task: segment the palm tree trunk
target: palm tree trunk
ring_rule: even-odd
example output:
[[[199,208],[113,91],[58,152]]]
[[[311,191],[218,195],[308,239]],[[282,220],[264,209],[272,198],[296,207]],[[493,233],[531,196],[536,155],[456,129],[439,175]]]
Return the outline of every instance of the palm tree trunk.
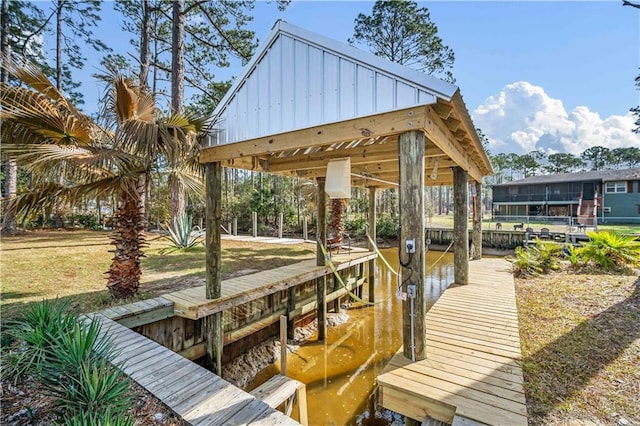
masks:
[[[113,251],[114,255],[111,266],[107,272],[108,276],[107,286],[113,298],[120,299],[133,297],[137,294],[141,275],[140,261],[143,256],[142,248],[146,245],[144,236],[145,222],[142,212],[140,190],[133,192],[122,192],[121,199],[113,219],[114,232],[111,236],[112,243],[115,247]]]
[[[186,191],[182,182],[177,178],[173,176],[169,176],[170,200],[170,223],[174,223],[173,222],[175,218],[181,218],[186,212]]]

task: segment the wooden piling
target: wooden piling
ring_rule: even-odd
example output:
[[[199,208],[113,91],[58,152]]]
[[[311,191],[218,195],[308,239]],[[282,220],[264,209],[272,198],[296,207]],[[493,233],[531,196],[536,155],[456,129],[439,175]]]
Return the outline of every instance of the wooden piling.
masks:
[[[415,292],[415,297],[408,297],[403,302],[403,338],[404,356],[409,359],[420,360],[426,358],[426,332],[425,328],[426,302],[424,289],[425,271],[424,248],[425,237],[424,202],[424,169],[425,137],[423,132],[417,131],[413,131],[400,134],[398,144],[400,185],[399,189],[400,209],[400,254],[402,291],[407,293],[411,284]],[[411,244],[411,250],[407,250],[407,244]],[[407,251],[416,251],[408,254]]]
[[[254,238],[258,236],[258,231],[257,227],[258,225],[257,216],[257,212],[252,212],[252,234]]]
[[[308,240],[308,227],[307,218],[305,215],[303,218],[303,226],[302,230],[303,240],[306,241]]]
[[[477,260],[482,258],[482,244],[483,246],[482,237],[482,183],[475,181],[473,183],[475,190],[475,200],[473,204],[474,211],[473,216],[472,240],[473,248],[472,259]]]
[[[288,288],[287,319],[288,317],[287,332],[287,337],[290,339],[294,339],[295,335],[294,336],[295,324],[295,317],[293,314],[296,308],[296,297],[295,286]]]
[[[219,161],[205,164],[206,194],[206,289],[205,294],[207,299],[215,299],[221,297],[221,230],[222,208],[222,166]],[[206,357],[205,361],[209,368],[216,374],[221,375],[223,340],[222,311],[205,318],[205,335]]]
[[[281,239],[282,239],[283,235],[283,214],[281,211],[278,215],[278,238]]]
[[[287,373],[287,317],[281,314],[280,319],[280,332],[281,354],[281,374],[286,377]]]
[[[233,224],[232,226],[233,230],[232,232],[234,236],[237,236],[238,234],[238,221],[237,217],[234,217],[233,220]]]
[[[376,187],[369,187],[369,202],[368,221],[369,235],[372,241],[375,243],[377,238],[376,229],[376,224],[377,220],[376,215]],[[375,259],[368,261],[368,299],[372,304],[375,300],[375,282],[376,260]],[[369,244],[369,250],[374,251],[376,246],[370,241]]]
[[[326,244],[326,203],[325,182],[325,178],[317,178],[317,203],[318,209],[317,232],[317,266],[326,266],[326,258],[319,244]],[[326,276],[316,279],[317,312],[318,334],[318,340],[321,341],[325,339],[326,335]]]
[[[453,186],[454,194],[454,283],[462,285],[467,285],[469,281],[469,238],[467,226],[468,208],[467,200],[468,186],[468,175],[466,171],[460,167],[452,167],[454,184]]]

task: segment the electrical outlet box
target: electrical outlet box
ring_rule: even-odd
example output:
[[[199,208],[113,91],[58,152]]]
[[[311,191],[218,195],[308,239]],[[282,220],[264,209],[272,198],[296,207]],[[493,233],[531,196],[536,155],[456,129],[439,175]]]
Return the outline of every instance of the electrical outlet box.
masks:
[[[407,296],[411,298],[417,297],[416,296],[416,285],[410,284],[407,287]]]
[[[416,249],[415,239],[409,239],[405,241],[406,253],[410,254],[415,253]]]

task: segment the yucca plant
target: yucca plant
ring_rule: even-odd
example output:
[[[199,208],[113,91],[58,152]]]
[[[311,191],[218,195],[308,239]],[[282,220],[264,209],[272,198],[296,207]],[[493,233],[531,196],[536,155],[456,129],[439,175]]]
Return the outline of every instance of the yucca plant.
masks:
[[[170,178],[181,180],[188,189],[202,188],[202,167],[197,163],[198,144],[195,137],[202,129],[204,121],[194,117],[176,115],[168,117],[161,116],[155,106],[154,99],[131,80],[121,75],[109,75],[110,90],[105,104],[102,124],[81,113],[48,79],[40,69],[32,64],[9,59],[2,62],[7,65],[7,71],[24,84],[18,87],[1,82],[0,93],[0,118],[2,125],[1,137],[3,157],[13,159],[30,173],[33,182],[30,189],[11,200],[10,208],[17,214],[27,215],[30,211],[51,210],[54,206],[78,204],[88,199],[115,195],[119,201],[115,216],[112,238],[114,258],[107,274],[107,287],[114,298],[129,298],[137,293],[141,274],[140,260],[143,255],[145,221],[142,212],[142,195],[151,171],[156,164],[170,164]]]
[[[115,412],[115,413],[108,409],[100,412],[90,412],[78,413],[73,416],[69,416],[65,417],[62,424],[66,426],[133,426],[134,424],[133,419],[130,417],[121,413]]]
[[[584,243],[580,251],[583,258],[586,263],[591,262],[602,268],[609,269],[620,268],[640,265],[640,242],[633,236],[627,236],[611,231],[601,231],[597,232],[588,232],[589,241]]]
[[[198,226],[193,226],[193,219],[191,215],[186,214],[178,218],[174,218],[173,225],[168,228],[169,235],[167,237],[171,244],[171,247],[163,249],[159,252],[162,254],[183,249],[189,249],[197,246],[202,240],[204,233]]]
[[[56,413],[61,420],[71,415],[83,415],[87,413],[111,413],[106,418],[123,416],[131,406],[130,388],[128,383],[121,372],[104,359],[98,360],[86,360],[76,367],[73,373],[63,377],[61,381],[57,384],[50,382],[46,385],[48,392],[56,398],[58,409]]]
[[[9,352],[5,358],[2,372],[3,376],[15,380],[25,375],[33,375],[37,377],[42,376],[45,360],[53,351],[59,337],[70,334],[77,325],[77,315],[69,312],[67,302],[42,300],[42,302],[33,304],[26,308],[25,312],[16,320],[7,324],[7,333],[22,343],[17,349]]]

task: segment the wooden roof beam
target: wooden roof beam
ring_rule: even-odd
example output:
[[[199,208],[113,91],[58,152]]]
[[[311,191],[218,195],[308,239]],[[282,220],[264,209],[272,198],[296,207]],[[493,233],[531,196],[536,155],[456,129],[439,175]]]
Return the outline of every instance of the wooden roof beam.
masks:
[[[428,117],[425,123],[424,130],[430,142],[436,145],[454,161],[458,165],[468,172],[475,180],[481,182],[484,174],[480,167],[473,161],[471,155],[461,147],[455,136],[451,132],[446,125],[434,110]]]
[[[248,156],[258,156],[286,150],[326,145],[337,142],[354,140],[364,137],[383,136],[400,133],[405,131],[423,128],[427,115],[427,106],[419,106],[330,124],[322,125],[245,141],[208,147],[201,150],[199,158],[200,163],[206,163]]]
[[[440,118],[444,120],[448,119],[451,115],[453,111],[453,106],[450,105],[442,102],[438,102],[432,105],[433,108]]]

